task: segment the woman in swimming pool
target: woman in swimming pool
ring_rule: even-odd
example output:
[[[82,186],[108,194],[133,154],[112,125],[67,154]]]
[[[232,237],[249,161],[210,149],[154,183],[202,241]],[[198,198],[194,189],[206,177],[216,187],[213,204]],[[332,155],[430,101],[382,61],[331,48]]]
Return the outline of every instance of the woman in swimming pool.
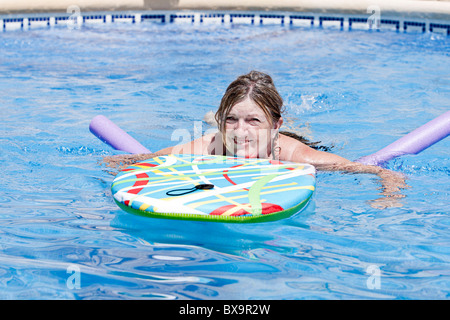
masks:
[[[278,131],[283,123],[282,112],[283,100],[276,89],[270,76],[257,71],[253,71],[248,74],[239,77],[229,85],[223,97],[219,109],[214,116],[220,132],[207,135],[183,145],[179,145],[161,150],[157,153],[219,154],[224,154],[252,158],[269,158],[280,160],[309,163],[314,165],[329,164],[348,164],[352,162],[336,155],[314,149],[285,133]]]
[[[288,134],[278,131],[283,123],[282,112],[283,100],[276,89],[270,76],[257,71],[253,71],[239,77],[229,85],[221,101],[220,106],[215,115],[215,119],[218,125],[219,132],[209,134],[188,143],[171,147],[161,150],[155,154],[183,154],[211,154],[232,155],[251,158],[266,158],[312,164],[319,170],[327,170],[357,173],[369,173],[378,175],[381,179],[383,199],[377,199],[376,207],[399,206],[395,199],[403,196],[397,193],[402,188],[408,187],[402,175],[376,166],[369,166],[354,162],[334,154],[315,149]]]

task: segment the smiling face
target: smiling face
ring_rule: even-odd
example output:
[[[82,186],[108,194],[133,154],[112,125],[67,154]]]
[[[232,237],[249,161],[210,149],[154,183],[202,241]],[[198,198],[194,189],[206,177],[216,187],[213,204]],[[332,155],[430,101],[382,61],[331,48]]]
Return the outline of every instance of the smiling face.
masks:
[[[272,143],[282,123],[282,117],[275,123],[268,119],[262,109],[253,101],[248,96],[246,99],[236,104],[232,107],[225,120],[225,145],[229,152],[239,157],[256,158],[263,158],[270,157],[272,150]]]
[[[255,71],[251,71],[250,73],[240,76],[230,84],[221,100],[220,106],[215,116],[220,131],[222,135],[222,141],[227,150],[227,154],[231,154],[244,157],[256,157],[263,158],[270,157],[272,153],[272,144],[282,123],[281,112],[282,112],[283,100],[277,91],[270,76],[261,72]]]

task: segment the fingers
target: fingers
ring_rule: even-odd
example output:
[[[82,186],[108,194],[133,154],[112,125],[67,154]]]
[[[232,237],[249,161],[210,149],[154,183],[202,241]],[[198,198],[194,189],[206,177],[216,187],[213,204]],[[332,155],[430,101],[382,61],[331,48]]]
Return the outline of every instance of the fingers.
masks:
[[[402,197],[399,198],[393,197],[384,197],[369,201],[370,206],[375,209],[379,209],[381,210],[389,208],[396,208],[403,207],[403,204],[398,200]]]

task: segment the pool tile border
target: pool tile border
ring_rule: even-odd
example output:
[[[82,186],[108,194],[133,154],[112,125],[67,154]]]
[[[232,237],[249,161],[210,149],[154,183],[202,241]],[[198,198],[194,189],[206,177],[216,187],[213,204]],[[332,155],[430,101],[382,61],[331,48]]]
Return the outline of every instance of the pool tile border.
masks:
[[[203,12],[189,11],[178,12],[174,11],[145,11],[143,12],[91,12],[70,13],[0,15],[0,32],[12,30],[26,30],[40,28],[49,28],[61,26],[80,26],[84,24],[131,23],[154,22],[163,24],[168,23],[211,24],[226,24],[236,25],[240,24],[255,25],[268,25],[268,24],[293,27],[300,26],[304,27],[333,28],[343,30],[360,30],[383,31],[389,30],[397,32],[413,33],[424,33],[429,32],[450,35],[450,22],[438,20],[380,17],[376,20],[368,15],[334,14],[297,12],[242,12],[234,11],[230,12],[214,11]]]

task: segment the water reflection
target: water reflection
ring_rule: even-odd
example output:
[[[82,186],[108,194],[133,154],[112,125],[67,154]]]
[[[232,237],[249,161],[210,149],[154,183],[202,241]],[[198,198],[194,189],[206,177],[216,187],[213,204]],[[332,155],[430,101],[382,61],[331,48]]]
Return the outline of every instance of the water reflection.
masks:
[[[304,222],[306,218],[314,212],[314,206],[312,202],[302,211],[287,219],[272,222],[244,224],[222,223],[195,221],[164,219],[147,218],[130,214],[123,211],[118,211],[115,217],[111,222],[112,227],[121,229],[126,233],[150,243],[162,243],[167,244],[196,246],[227,254],[242,256],[247,256],[247,252],[251,251],[255,249],[266,248],[273,250],[279,249],[275,244],[278,237],[273,231],[278,229],[284,225],[289,225],[302,228],[309,228]]]

